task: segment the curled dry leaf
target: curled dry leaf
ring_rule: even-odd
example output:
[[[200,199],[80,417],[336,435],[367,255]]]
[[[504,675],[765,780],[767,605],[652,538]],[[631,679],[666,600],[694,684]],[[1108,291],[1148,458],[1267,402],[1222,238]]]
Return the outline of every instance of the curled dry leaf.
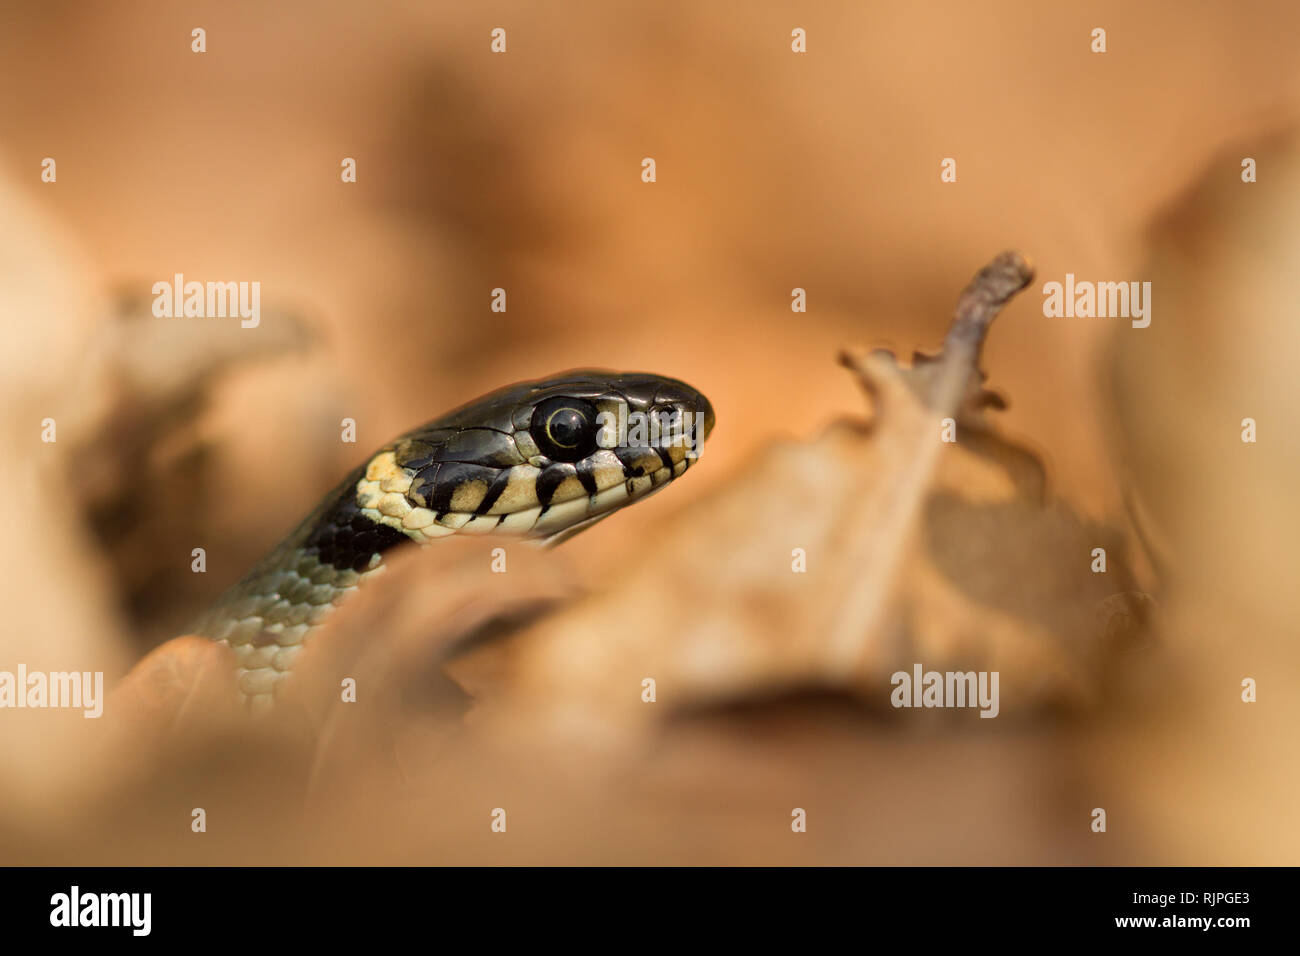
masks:
[[[172,553],[188,553],[187,543],[200,538],[210,484],[211,450],[193,425],[209,404],[220,379],[232,371],[274,357],[309,349],[316,339],[311,326],[297,313],[272,306],[263,310],[255,334],[241,327],[239,321],[160,320],[153,317],[151,300],[138,294],[149,284],[141,280],[133,293],[119,295],[110,317],[96,327],[82,359],[75,400],[68,405],[61,457],[87,524],[110,562],[129,608],[145,608],[156,617],[183,612],[198,591],[188,568],[178,571]]]
[[[311,640],[270,715],[280,727],[296,720],[312,750],[311,786],[317,790],[331,778],[356,778],[359,760],[378,767],[377,779],[408,778],[432,756],[440,741],[458,726],[475,692],[498,681],[497,672],[507,661],[491,644],[526,621],[537,620],[576,594],[562,564],[542,555],[534,545],[522,542],[506,548],[499,540],[450,539],[424,551],[400,554]],[[453,683],[442,670],[452,656],[458,657]],[[344,703],[344,681],[350,682],[356,702]]]
[[[113,718],[113,725],[124,730],[139,750],[148,750],[143,744],[151,740],[156,745],[169,735],[183,736],[194,728],[229,724],[238,719],[239,710],[234,675],[234,658],[227,648],[201,636],[187,635],[166,642],[140,660],[114,689],[107,706]]]

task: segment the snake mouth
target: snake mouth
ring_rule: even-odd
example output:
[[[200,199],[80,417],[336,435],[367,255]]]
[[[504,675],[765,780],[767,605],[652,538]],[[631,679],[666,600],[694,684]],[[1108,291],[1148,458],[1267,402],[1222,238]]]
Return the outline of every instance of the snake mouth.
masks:
[[[551,540],[571,534],[665,487],[686,472],[698,458],[716,421],[712,406],[699,391],[677,380],[643,373],[626,374],[580,371],[540,382],[514,386],[472,404],[386,448],[370,460],[356,485],[355,503],[361,514],[422,544],[455,534],[506,535]]]

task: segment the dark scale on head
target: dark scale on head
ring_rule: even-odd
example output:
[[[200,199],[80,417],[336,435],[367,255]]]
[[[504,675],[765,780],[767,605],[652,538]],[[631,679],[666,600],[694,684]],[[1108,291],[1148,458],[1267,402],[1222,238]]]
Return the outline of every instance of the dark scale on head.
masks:
[[[457,461],[443,461],[438,469],[431,493],[426,490],[429,508],[439,514],[445,514],[453,510],[452,499],[456,491],[468,482],[479,482],[486,492],[501,473],[501,469],[486,467],[481,465]]]
[[[507,434],[491,428],[467,428],[456,432],[439,445],[432,459],[446,463],[454,462],[471,463],[494,468],[508,467],[521,462],[512,438]],[[408,463],[398,461],[405,466],[411,467]]]
[[[589,497],[595,497],[599,491],[596,479],[594,463],[589,458],[579,461],[576,465],[576,472],[578,478]]]
[[[510,483],[511,473],[509,468],[499,470],[495,475],[484,497],[477,507],[475,513],[479,515],[485,515],[495,504]],[[505,519],[506,515],[502,515],[501,520]]]
[[[396,464],[415,472],[407,496],[413,504],[430,509],[439,516],[466,508],[453,509],[452,500],[458,490],[477,484],[485,494],[472,510],[481,515],[493,506],[508,484],[510,468],[524,462],[511,435],[495,428],[483,427],[432,428],[417,439],[400,441],[395,448]]]
[[[553,463],[542,470],[535,481],[536,496],[544,514],[549,507],[555,492],[561,483],[566,479],[575,475],[575,470],[572,465],[563,463]]]
[[[435,429],[423,433],[420,438],[407,438],[399,440],[394,447],[394,457],[398,464],[417,471],[424,468],[435,460],[442,444],[456,433],[456,429]]]
[[[644,457],[646,453],[646,449],[642,447],[620,447],[613,450],[622,465],[626,475],[631,478],[643,477],[647,473],[644,464]]]

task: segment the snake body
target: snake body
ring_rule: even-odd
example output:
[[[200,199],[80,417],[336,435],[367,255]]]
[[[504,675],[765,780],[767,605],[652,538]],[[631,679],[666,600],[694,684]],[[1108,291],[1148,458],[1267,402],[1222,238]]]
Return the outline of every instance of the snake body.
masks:
[[[217,600],[195,625],[194,631],[230,646],[237,656],[239,689],[255,709],[265,709],[312,631],[365,580],[382,571],[390,550],[413,542],[422,545],[453,535],[496,533],[555,542],[660,489],[688,470],[714,423],[714,412],[703,394],[680,381],[651,374],[582,370],[501,388],[413,430],[380,449],[339,483],[296,528]]]

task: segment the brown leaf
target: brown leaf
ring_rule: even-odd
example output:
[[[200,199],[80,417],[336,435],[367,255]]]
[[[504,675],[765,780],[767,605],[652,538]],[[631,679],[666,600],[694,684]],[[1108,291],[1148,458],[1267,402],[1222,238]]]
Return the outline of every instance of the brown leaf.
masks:
[[[234,659],[228,648],[202,636],[188,635],[170,640],[152,651],[136,664],[113,690],[107,705],[117,725],[126,729],[137,743],[143,738],[158,741],[170,733],[182,733],[194,726],[215,725],[233,720],[239,714]]]
[[[318,789],[332,777],[355,778],[359,765],[384,766],[383,780],[402,771],[402,753],[416,751],[418,763],[428,763],[442,739],[457,728],[472,700],[465,692],[489,696],[509,648],[499,639],[574,595],[573,585],[564,572],[564,562],[523,541],[511,544],[470,538],[448,540],[425,550],[396,555],[379,578],[369,583],[309,640],[291,678],[284,683],[270,717],[280,729],[296,722],[313,752],[312,783]],[[355,702],[343,700],[343,680],[354,681]],[[457,684],[444,675],[444,667],[454,655]],[[505,572],[498,571],[498,549],[504,549]]]

